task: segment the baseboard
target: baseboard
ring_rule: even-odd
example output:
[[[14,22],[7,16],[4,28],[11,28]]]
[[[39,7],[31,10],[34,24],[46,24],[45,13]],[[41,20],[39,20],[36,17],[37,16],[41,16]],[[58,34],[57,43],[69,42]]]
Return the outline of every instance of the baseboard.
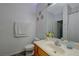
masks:
[[[26,51],[23,49],[18,51],[17,51],[10,54],[9,56],[13,56],[20,53]]]

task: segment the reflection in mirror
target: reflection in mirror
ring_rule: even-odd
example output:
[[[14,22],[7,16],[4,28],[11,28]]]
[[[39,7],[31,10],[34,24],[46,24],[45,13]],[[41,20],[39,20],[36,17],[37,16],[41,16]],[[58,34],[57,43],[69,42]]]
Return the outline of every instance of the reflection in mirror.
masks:
[[[78,21],[79,17],[79,3],[53,3],[46,8],[41,11],[42,16],[43,15],[42,19],[38,14],[37,17],[39,17],[39,21],[37,21],[37,26],[36,24],[37,28],[36,26],[37,30],[36,28],[37,37],[40,38],[45,38],[45,33],[52,32],[54,32],[54,37],[61,39],[62,38],[65,40],[75,41],[79,42],[79,30],[78,32],[79,28],[78,27],[79,23],[79,19]],[[39,10],[41,10],[41,8],[36,9],[40,12]],[[41,6],[42,8],[44,7],[42,6]],[[44,6],[46,5],[45,3]]]
[[[52,31],[54,32],[55,36],[55,37],[59,38],[63,38],[69,40],[70,41],[74,41],[79,42],[79,26],[78,28],[79,22],[79,3],[58,3],[54,4],[53,6],[53,4],[47,8],[47,12],[52,16],[52,24],[53,22],[52,26],[53,24]],[[48,19],[48,16],[47,17]],[[49,19],[50,21],[50,18]]]
[[[57,36],[60,40],[63,36],[63,20],[59,20],[61,21],[57,21]]]
[[[37,9],[39,11],[37,17],[39,17],[39,22],[38,20],[37,23],[37,28],[36,26],[37,30],[36,28],[37,37],[41,39],[44,39],[46,37],[45,34],[50,32],[53,33],[54,33],[54,37],[58,38],[62,38],[63,36],[63,12],[64,4],[60,3],[52,3],[52,4],[47,7],[48,8],[43,9],[42,8],[41,15],[39,16],[40,9],[41,8]],[[42,16],[43,14],[43,17],[40,17]],[[46,5],[45,3],[44,5]],[[43,6],[41,7],[43,8]],[[42,3],[42,5],[43,5],[43,4]],[[65,31],[66,31],[66,30],[65,29]]]
[[[52,24],[52,27],[51,30],[52,30],[52,32],[54,32],[54,35],[57,38],[61,39],[63,37],[63,8],[64,8],[64,4],[60,3],[50,5],[47,9],[47,14],[50,15],[51,18],[49,18],[49,16],[47,16],[47,19],[48,21],[52,20],[50,24]],[[50,30],[48,32],[50,32]],[[49,23],[49,22],[48,23]],[[49,24],[48,24],[49,25]],[[49,28],[50,28],[50,27]]]

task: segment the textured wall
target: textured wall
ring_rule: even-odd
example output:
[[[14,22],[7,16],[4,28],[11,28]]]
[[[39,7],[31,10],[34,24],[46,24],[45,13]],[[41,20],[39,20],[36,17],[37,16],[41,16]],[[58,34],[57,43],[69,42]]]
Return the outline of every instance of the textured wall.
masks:
[[[32,42],[33,38],[35,35],[35,24],[36,26],[35,22],[36,24],[35,19],[36,19],[35,16],[35,11],[36,11],[34,7],[36,5],[32,4],[0,4],[0,55],[10,55],[19,51],[22,49],[28,44]],[[25,37],[19,38],[15,38],[13,34],[13,22],[15,21],[19,22],[17,21],[24,22],[29,22],[31,24],[31,28],[33,29],[29,30],[33,33],[31,33],[32,35],[32,37]]]

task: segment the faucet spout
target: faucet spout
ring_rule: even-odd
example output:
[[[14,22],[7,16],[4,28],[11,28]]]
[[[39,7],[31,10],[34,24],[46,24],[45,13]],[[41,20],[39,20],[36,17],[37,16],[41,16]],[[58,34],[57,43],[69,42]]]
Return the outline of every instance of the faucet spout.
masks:
[[[56,46],[61,46],[60,42],[58,41],[60,40],[56,40],[55,43]]]

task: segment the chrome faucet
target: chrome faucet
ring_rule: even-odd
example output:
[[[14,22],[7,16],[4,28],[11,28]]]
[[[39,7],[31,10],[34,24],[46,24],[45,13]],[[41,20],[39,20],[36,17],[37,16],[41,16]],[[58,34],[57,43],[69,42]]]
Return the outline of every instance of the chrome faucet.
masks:
[[[58,40],[56,40],[55,43],[56,46],[61,46],[60,41]]]

